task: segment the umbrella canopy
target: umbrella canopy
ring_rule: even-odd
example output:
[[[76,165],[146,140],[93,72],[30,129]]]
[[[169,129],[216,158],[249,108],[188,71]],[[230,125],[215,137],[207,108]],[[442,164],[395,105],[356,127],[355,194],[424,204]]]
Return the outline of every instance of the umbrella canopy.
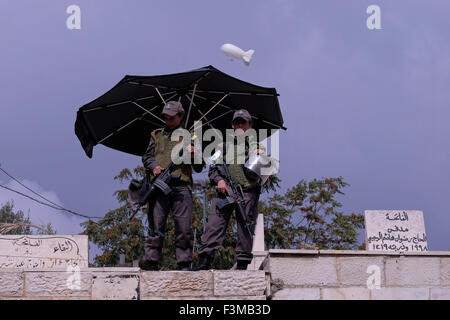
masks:
[[[126,76],[115,86],[103,95],[82,107],[78,110],[75,125],[75,132],[88,157],[92,157],[93,147],[98,144],[102,144],[108,147],[131,154],[142,156],[148,147],[151,131],[165,125],[161,112],[165,103],[172,100],[181,101],[185,110],[185,115],[182,123],[186,129],[192,130],[196,120],[201,120],[204,126],[221,130],[230,128],[233,112],[242,108],[249,111],[253,119],[253,129],[285,129],[278,101],[278,94],[275,88],[266,88],[251,84],[230,76],[211,66],[202,68],[182,73],[152,76]]]

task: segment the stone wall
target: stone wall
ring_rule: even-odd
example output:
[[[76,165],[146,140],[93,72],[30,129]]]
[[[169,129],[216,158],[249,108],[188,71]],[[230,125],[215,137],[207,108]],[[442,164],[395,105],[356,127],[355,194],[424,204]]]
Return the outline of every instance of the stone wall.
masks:
[[[138,268],[83,268],[74,270],[58,267],[52,269],[0,268],[0,299],[71,299],[100,300],[117,299],[146,300],[174,299],[219,300],[284,300],[373,299],[423,299],[427,300],[450,299],[450,252],[397,253],[369,251],[301,250],[271,250],[260,252],[259,259],[267,255],[260,266],[256,258],[252,266],[253,270],[214,270],[193,272],[177,271],[143,271]]]
[[[140,300],[165,299],[236,300],[265,300],[269,277],[262,271],[221,271],[215,270],[194,272],[176,271],[162,271],[158,272],[142,271],[138,268],[81,268],[78,277],[78,281],[74,281],[74,273],[63,270],[51,270],[47,269],[35,270],[22,269],[22,270],[1,268],[0,273],[0,299],[39,300],[67,299],[72,300],[112,300],[121,299]]]
[[[270,274],[271,287],[267,294],[269,299],[280,300],[305,300],[354,299],[377,300],[422,299],[427,300],[450,299],[450,252],[436,252],[431,251],[420,253],[399,253],[359,251],[323,250],[269,250],[269,254],[263,263],[263,269]]]

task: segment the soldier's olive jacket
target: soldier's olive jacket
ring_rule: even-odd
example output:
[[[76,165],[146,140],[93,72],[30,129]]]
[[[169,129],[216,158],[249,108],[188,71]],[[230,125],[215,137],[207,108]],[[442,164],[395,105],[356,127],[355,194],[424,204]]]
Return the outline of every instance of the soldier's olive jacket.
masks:
[[[227,144],[219,145],[219,149],[222,149],[225,156],[222,160],[227,163],[228,168],[232,179],[234,183],[240,184],[243,190],[247,190],[261,187],[259,184],[259,180],[256,176],[249,175],[247,170],[244,166],[245,162],[249,159],[249,152],[253,150],[258,148],[264,150],[264,148],[255,142],[250,142],[246,141],[244,150],[240,150],[243,151],[244,155],[238,153],[240,149],[236,147],[236,138],[233,144]],[[217,186],[217,184],[220,180],[224,180],[224,178],[221,174],[217,166],[210,166],[208,175],[211,182]],[[232,164],[225,160],[227,152],[229,152],[231,148],[234,148]],[[239,156],[245,156],[244,164],[239,164],[237,160]]]
[[[171,162],[171,154],[172,150],[180,141],[171,141],[171,133],[180,127],[174,129],[160,128],[152,131],[149,145],[142,158],[143,165],[152,175],[154,170],[158,165],[165,169]],[[192,168],[196,172],[201,172],[203,168],[204,164],[181,164],[177,166],[175,170],[172,171],[172,175],[180,175],[180,180],[193,184],[192,176]]]

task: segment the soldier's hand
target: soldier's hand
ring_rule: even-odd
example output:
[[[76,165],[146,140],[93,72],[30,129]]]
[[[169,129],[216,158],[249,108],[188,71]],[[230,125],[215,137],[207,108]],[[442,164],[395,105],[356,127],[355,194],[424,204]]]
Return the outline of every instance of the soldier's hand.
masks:
[[[230,193],[227,187],[227,185],[225,181],[226,180],[220,180],[217,187],[219,192],[223,193],[227,192],[229,196]]]
[[[161,166],[158,166],[154,168],[153,171],[153,175],[156,176],[160,174],[163,169]]]
[[[264,150],[262,149],[255,149],[254,152],[256,154],[264,154]]]

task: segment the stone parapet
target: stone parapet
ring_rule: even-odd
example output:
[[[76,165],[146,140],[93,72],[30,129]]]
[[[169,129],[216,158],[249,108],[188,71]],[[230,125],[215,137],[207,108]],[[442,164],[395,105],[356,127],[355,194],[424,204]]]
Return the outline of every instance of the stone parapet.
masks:
[[[78,272],[46,269],[35,270],[21,269],[0,269],[0,300],[66,300],[158,300],[162,299],[191,300],[265,300],[268,282],[265,271],[256,271],[228,270],[230,271],[214,270],[193,272],[187,271],[143,271],[138,268],[80,268]]]
[[[284,250],[270,250],[261,267],[270,275],[271,287],[267,298],[277,300],[300,300],[304,299],[313,300],[326,300],[331,299],[350,300],[363,299],[367,300],[394,299],[448,299],[450,292],[450,251],[434,251],[408,253],[394,252],[383,252],[354,250]]]

